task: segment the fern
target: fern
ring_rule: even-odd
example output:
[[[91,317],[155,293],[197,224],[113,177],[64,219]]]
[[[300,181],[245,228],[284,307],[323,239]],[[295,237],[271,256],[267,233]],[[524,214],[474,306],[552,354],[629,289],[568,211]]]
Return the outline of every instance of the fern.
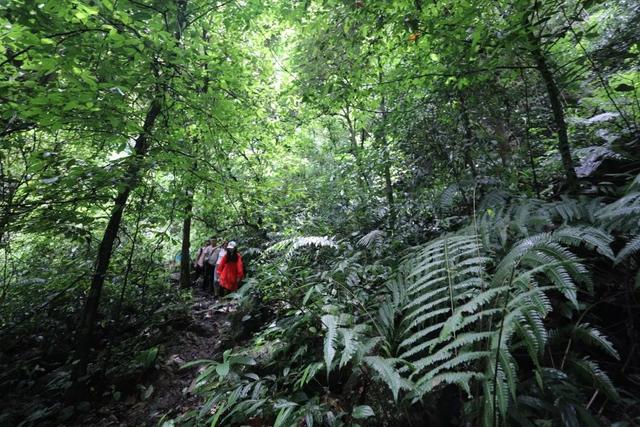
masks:
[[[343,346],[342,354],[340,362],[340,367],[344,367],[346,365],[356,352],[358,347],[358,337],[357,332],[353,329],[341,329],[342,340]]]
[[[609,229],[616,229],[624,231],[633,230],[637,230],[640,223],[640,192],[633,192],[600,209],[597,213],[598,219],[608,226]]]
[[[627,243],[623,249],[621,249],[615,259],[615,263],[618,264],[623,261],[628,257],[636,252],[640,251],[640,233]]]
[[[364,358],[364,362],[377,373],[379,378],[389,387],[395,400],[397,401],[399,391],[402,389],[411,389],[411,384],[405,379],[401,377],[395,366],[401,360],[397,359],[387,359],[377,356],[368,356]]]
[[[290,258],[295,254],[298,249],[305,247],[315,247],[319,248],[324,247],[328,247],[336,249],[338,246],[336,242],[326,236],[309,236],[305,237],[298,237],[286,239],[276,243],[267,248],[263,253],[266,254],[270,254],[276,252],[281,253],[285,253],[285,258]]]
[[[489,209],[493,209],[500,208],[506,205],[507,201],[510,196],[509,193],[502,190],[492,190],[486,194],[480,202],[478,206],[479,211],[486,211]]]
[[[386,232],[376,229],[368,233],[358,240],[357,245],[362,247],[369,248],[376,246],[380,246],[384,240],[386,236]]]
[[[597,329],[592,327],[588,324],[579,324],[574,328],[573,333],[575,338],[600,349],[617,360],[621,360],[619,354],[615,349],[610,341]]]
[[[570,365],[573,370],[575,370],[579,377],[581,377],[593,386],[604,393],[606,396],[614,401],[618,401],[620,398],[618,393],[607,374],[602,370],[596,362],[585,358],[581,360],[575,360],[571,361]]]
[[[402,316],[399,326],[403,339],[398,345],[399,357],[412,363],[399,370],[417,385],[411,396],[416,400],[443,384],[455,384],[469,393],[472,380],[483,383],[485,420],[493,420],[496,410],[503,418],[507,416],[511,402],[515,402],[518,383],[518,370],[512,351],[523,346],[537,366],[550,338],[543,321],[552,308],[547,292],[557,290],[577,308],[579,284],[591,284],[586,268],[568,248],[584,246],[610,259],[614,258],[610,245],[613,239],[608,232],[590,225],[568,225],[575,219],[593,217],[594,207],[585,208],[566,199],[563,206],[556,204],[551,207],[538,202],[523,203],[514,208],[506,208],[483,215],[477,228],[490,235],[476,236],[467,228],[457,235],[445,236],[416,249],[413,255],[406,257],[404,267],[410,265],[410,272],[404,279],[392,282],[394,289],[401,287],[407,297],[399,310]],[[589,343],[617,356],[607,339],[588,326]],[[539,232],[543,218],[547,221],[555,217],[562,218],[563,226],[552,232]],[[489,270],[492,263],[491,249],[495,250],[505,247],[505,255]],[[489,226],[493,221],[504,225],[505,235]],[[509,245],[513,235],[523,235],[522,239]]]
[[[445,211],[446,211],[453,207],[456,197],[460,191],[460,186],[457,184],[452,184],[443,191],[440,196],[440,208]]]
[[[323,324],[326,329],[326,333],[324,338],[324,342],[323,349],[325,365],[326,366],[327,378],[331,370],[332,362],[336,353],[336,349],[335,344],[336,344],[338,320],[335,315],[324,315],[321,319]]]
[[[553,233],[554,240],[569,246],[577,247],[583,244],[589,248],[595,250],[602,255],[612,260],[615,259],[610,245],[614,238],[610,234],[601,229],[590,226],[580,226],[578,227],[565,227],[558,230]]]

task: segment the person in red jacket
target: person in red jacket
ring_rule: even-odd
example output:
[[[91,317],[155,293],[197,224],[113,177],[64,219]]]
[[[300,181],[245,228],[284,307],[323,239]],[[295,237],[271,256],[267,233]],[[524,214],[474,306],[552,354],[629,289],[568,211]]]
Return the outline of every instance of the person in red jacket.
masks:
[[[236,242],[232,241],[227,244],[226,253],[217,267],[217,271],[222,293],[232,292],[237,291],[239,283],[244,278],[244,268],[241,255],[237,251]]]

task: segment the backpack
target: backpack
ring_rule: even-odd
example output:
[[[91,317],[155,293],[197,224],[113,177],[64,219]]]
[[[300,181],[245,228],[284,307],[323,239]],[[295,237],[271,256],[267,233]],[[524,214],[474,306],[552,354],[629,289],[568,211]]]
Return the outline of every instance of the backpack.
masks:
[[[205,263],[209,262],[210,259],[212,254],[212,251],[209,246],[208,246],[203,249],[204,253],[204,261]]]
[[[215,266],[218,260],[218,259],[220,252],[220,248],[216,248],[209,252],[208,256],[205,256],[205,262],[212,266]]]

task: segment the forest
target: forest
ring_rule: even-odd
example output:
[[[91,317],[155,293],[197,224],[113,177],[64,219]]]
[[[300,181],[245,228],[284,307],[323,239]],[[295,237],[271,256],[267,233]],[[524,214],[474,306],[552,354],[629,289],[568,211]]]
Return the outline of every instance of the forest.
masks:
[[[555,426],[640,426],[640,2],[628,0],[2,0],[0,10],[0,426],[486,426],[550,427]],[[221,268],[202,249],[208,239],[230,243]],[[240,259],[239,287],[225,287],[221,271]]]

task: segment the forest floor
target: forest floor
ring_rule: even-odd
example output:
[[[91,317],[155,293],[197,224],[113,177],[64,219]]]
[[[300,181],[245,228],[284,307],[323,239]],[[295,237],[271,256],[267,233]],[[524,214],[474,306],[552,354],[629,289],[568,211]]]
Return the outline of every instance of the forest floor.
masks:
[[[194,290],[194,299],[191,306],[191,322],[183,329],[176,332],[164,346],[164,350],[156,364],[156,369],[148,375],[145,390],[150,393],[147,398],[131,395],[122,401],[112,401],[102,406],[96,411],[88,414],[75,422],[76,426],[156,426],[162,419],[172,419],[199,407],[203,400],[194,391],[197,376],[203,368],[194,367],[187,369],[180,369],[185,363],[200,359],[213,359],[222,351],[225,333],[229,331],[230,323],[227,317],[237,309],[234,302],[218,302],[209,295]]]

